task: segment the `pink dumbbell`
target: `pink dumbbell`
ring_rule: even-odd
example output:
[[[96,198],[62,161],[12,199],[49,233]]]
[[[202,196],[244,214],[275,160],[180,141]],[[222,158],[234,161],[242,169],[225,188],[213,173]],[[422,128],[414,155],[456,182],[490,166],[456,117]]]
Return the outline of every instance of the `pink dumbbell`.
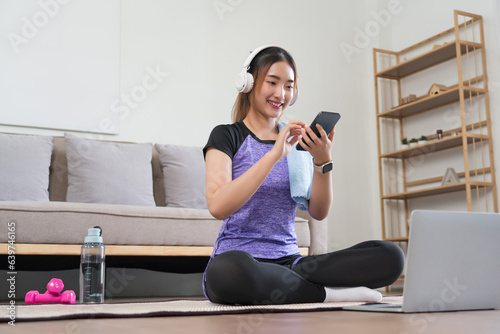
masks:
[[[63,281],[62,280],[57,278],[52,278],[47,285],[47,292],[54,295],[59,295],[62,291],[64,287]]]
[[[61,293],[61,292],[64,287],[64,285],[61,279],[53,278],[47,285],[47,292],[41,294],[37,291],[33,290],[28,292],[25,297],[25,302],[28,304],[51,303],[61,303],[74,304],[76,300],[76,293],[72,290],[68,290]]]
[[[76,295],[73,290],[68,290],[63,292],[63,293],[59,295],[55,295],[48,293],[41,294],[37,291],[29,291],[26,295],[25,300],[26,304],[30,304],[53,303],[61,303],[74,304],[76,300]]]

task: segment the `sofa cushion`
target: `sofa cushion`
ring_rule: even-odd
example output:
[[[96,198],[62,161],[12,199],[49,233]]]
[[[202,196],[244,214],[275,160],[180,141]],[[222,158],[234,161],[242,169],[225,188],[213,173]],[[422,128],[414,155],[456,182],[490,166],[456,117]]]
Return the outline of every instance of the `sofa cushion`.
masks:
[[[53,137],[45,136],[0,134],[0,201],[49,201],[48,187],[49,185],[49,169],[53,145]]]
[[[104,244],[123,245],[156,245],[179,246],[213,246],[223,222],[216,219],[205,209],[199,209],[164,207],[150,207],[123,205],[57,202],[40,203],[36,202],[0,202],[0,216],[6,221],[16,221],[16,243],[78,244],[82,244],[87,233],[87,229],[97,225],[101,226]],[[298,247],[309,247],[311,243],[309,225],[308,220],[296,216],[295,223]],[[0,224],[0,242],[8,242],[7,224]]]
[[[152,155],[152,144],[142,144],[107,142],[85,139],[66,133],[65,139],[68,168],[68,187],[66,199],[69,202],[134,205],[145,206],[155,206],[153,194],[152,167],[151,163]]]
[[[206,209],[207,207],[205,192],[205,164],[201,147],[191,147],[165,144],[167,145],[156,144],[155,147],[158,152],[163,172],[164,187],[165,193],[165,206],[170,207],[192,208]]]

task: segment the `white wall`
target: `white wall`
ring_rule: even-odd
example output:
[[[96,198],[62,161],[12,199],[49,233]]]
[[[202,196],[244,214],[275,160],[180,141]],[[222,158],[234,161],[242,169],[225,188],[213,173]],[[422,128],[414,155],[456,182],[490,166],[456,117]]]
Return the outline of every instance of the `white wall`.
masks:
[[[381,35],[379,43],[380,48],[398,51],[453,27],[453,9],[482,15],[484,25],[490,104],[493,138],[493,145],[497,174],[500,161],[500,137],[498,133],[500,119],[499,115],[500,97],[500,64],[498,60],[500,55],[500,3],[496,0],[487,0],[471,2],[466,0],[448,1],[436,1],[422,0],[418,1],[404,0],[400,2],[403,9],[399,14],[393,16],[390,33]],[[440,108],[435,113],[418,115],[412,118],[417,127],[407,129],[411,136],[441,127],[437,124],[445,124],[443,129],[460,126],[459,108],[457,104]],[[465,193],[450,196],[425,198],[411,201],[410,210],[423,207],[433,209],[466,210]],[[424,71],[414,76],[409,80],[420,80],[420,89],[423,81],[432,78],[438,83],[451,84],[457,84],[456,67],[456,62],[450,62],[430,70]],[[446,167],[454,167],[458,172],[464,170],[463,161],[452,156],[449,151],[439,152],[442,164],[439,170],[444,174]],[[439,161],[432,161],[426,160],[424,165],[417,166],[411,177],[421,179],[429,163],[437,163],[433,167],[439,166]],[[476,201],[476,193],[473,194],[473,210],[481,205],[481,210],[485,210],[484,190],[482,188],[477,194],[480,199],[478,205]],[[487,192],[487,207],[489,211],[493,211],[493,203],[491,193]],[[474,60],[471,55],[471,67],[463,69],[465,73],[475,71]],[[484,144],[485,165],[488,166],[488,143]],[[481,153],[477,145],[476,160],[481,168]],[[473,99],[473,108],[477,111],[475,103],[477,99]],[[481,59],[477,62],[480,73]],[[434,169],[432,176],[438,176]],[[402,95],[416,92],[408,91]],[[409,88],[403,82],[403,88]],[[469,159],[474,157],[471,151]],[[479,40],[478,33],[474,39]],[[481,110],[485,108],[482,102]],[[451,126],[451,121],[457,124]],[[472,38],[470,32],[468,38]],[[421,164],[417,160],[416,165]],[[490,175],[486,175],[487,181]]]
[[[111,98],[119,96],[120,72],[120,0],[101,1],[97,0],[78,1],[58,0],[24,0],[22,1],[0,1],[0,51],[2,68],[0,84],[0,100],[3,108],[0,112],[0,122],[4,124],[28,126],[91,132],[96,131],[115,134],[119,132],[118,115],[110,110]]]
[[[105,135],[104,139],[203,146],[214,125],[230,122],[230,110],[236,96],[234,79],[249,52],[261,44],[277,44],[289,50],[294,56],[298,66],[300,94],[298,102],[286,112],[286,119],[297,119],[309,122],[319,110],[339,111],[343,116],[337,127],[333,152],[335,167],[333,175],[335,199],[329,222],[330,249],[338,249],[366,239],[381,238],[373,78],[372,47],[400,49],[452,26],[452,8],[469,9],[466,1],[443,1],[441,13],[425,24],[426,33],[421,32],[423,24],[405,24],[429,13],[430,1],[403,1],[394,4],[389,1],[351,0],[336,1],[322,0],[309,1],[291,0],[214,1],[198,0],[145,0],[141,1],[121,0],[121,21],[120,96],[126,98],[118,101],[116,96],[109,97],[121,119],[121,130],[118,136]],[[60,135],[61,131],[0,125],[0,131]],[[485,1],[474,13],[492,16],[493,1]],[[500,71],[489,62],[490,79],[500,81]],[[391,14],[388,21],[384,21],[376,14],[390,8],[397,14]],[[359,40],[359,31],[368,28],[373,29],[367,39]],[[490,36],[486,44],[495,44]],[[86,45],[92,49],[92,40]],[[100,136],[88,134],[92,139]],[[493,32],[491,25],[485,29]]]

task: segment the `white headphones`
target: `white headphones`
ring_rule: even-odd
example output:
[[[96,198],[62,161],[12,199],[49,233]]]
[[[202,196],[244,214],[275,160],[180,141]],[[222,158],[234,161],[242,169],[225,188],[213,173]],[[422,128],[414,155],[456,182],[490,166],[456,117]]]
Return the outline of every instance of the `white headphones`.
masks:
[[[275,46],[273,45],[265,45],[258,48],[251,52],[251,53],[248,57],[243,64],[243,68],[242,69],[236,78],[236,89],[240,92],[244,93],[248,93],[252,90],[254,83],[254,78],[252,74],[248,72],[250,64],[257,54],[259,54],[262,50]],[[292,98],[289,104],[290,107],[296,102],[298,95],[298,90],[297,84]]]

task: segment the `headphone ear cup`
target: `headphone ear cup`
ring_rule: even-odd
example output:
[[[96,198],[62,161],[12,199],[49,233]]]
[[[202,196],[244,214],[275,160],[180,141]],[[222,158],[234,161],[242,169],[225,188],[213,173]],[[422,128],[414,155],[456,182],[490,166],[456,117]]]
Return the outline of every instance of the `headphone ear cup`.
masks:
[[[246,71],[246,76],[245,74],[246,80],[246,84],[245,89],[241,92],[245,93],[249,93],[252,89],[254,84],[254,78],[252,74],[247,72]]]
[[[297,86],[294,92],[293,96],[289,104],[288,105],[288,106],[292,106],[296,101],[298,97],[299,93],[298,87]]]
[[[252,74],[248,73],[245,67],[238,75],[236,79],[236,89],[240,92],[245,93],[249,93],[253,87],[254,81]]]
[[[235,83],[237,91],[240,92],[242,92],[243,91],[245,87],[246,75],[245,76],[246,72],[243,68],[242,72],[241,70],[236,77]]]

